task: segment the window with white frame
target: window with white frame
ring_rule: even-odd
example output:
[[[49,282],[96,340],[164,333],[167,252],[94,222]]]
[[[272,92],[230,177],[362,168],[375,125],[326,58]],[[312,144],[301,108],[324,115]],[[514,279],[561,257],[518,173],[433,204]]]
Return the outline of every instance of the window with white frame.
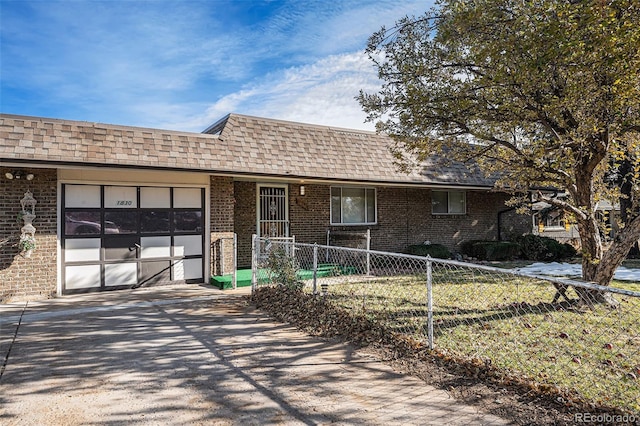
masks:
[[[432,191],[432,214],[466,214],[466,191]]]
[[[566,223],[565,219],[565,215],[563,211],[553,208],[540,212],[540,219],[539,223],[543,223],[546,228],[564,228]]]
[[[372,224],[376,223],[376,191],[372,188],[342,187],[331,187],[331,224]]]

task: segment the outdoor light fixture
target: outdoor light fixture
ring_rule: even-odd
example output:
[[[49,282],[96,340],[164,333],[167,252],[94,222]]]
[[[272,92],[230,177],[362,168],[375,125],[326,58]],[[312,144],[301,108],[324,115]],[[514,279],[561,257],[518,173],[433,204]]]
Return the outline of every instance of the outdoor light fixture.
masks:
[[[300,195],[303,196],[305,195],[305,187],[306,186],[302,185],[300,187]]]
[[[7,172],[5,173],[5,177],[10,180],[19,180],[24,178],[25,179],[29,181],[33,180],[35,175],[31,173],[27,173],[21,170],[15,170],[13,171]]]

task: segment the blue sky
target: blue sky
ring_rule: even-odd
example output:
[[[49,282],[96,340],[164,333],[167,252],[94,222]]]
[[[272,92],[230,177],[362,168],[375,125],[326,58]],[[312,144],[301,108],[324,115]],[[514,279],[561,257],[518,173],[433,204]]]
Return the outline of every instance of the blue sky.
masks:
[[[405,15],[421,15],[432,5],[432,1],[396,0],[320,0],[266,1],[248,0],[172,1],[158,0],[136,1],[44,1],[0,0],[0,112],[7,113],[189,131],[200,131],[230,112],[311,123],[372,130],[374,125],[363,123],[365,116],[354,98],[360,89],[375,91],[379,86],[373,66],[363,53],[368,37],[383,25],[389,27]]]

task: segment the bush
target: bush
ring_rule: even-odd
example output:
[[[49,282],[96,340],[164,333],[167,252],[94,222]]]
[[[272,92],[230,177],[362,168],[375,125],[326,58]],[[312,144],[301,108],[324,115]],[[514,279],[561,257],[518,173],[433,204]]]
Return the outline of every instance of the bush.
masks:
[[[493,242],[485,245],[485,252],[486,260],[495,261],[511,260],[515,259],[519,257],[521,252],[520,246],[516,243],[511,242],[507,241],[502,241],[498,242]]]
[[[544,261],[555,261],[570,258],[576,256],[576,251],[574,247],[569,244],[563,244],[552,238],[535,235],[531,234],[527,234],[516,238],[515,242],[519,244],[521,248],[523,258],[527,260]]]
[[[564,244],[561,244],[562,248],[561,255],[560,259],[569,259],[577,256],[577,252],[576,248],[572,245],[567,243],[563,243]]]
[[[477,240],[470,240],[463,242],[460,247],[460,250],[462,254],[470,257],[478,257],[476,251],[475,247],[474,246],[478,243],[485,242],[487,241]]]
[[[297,274],[298,268],[295,260],[283,247],[278,247],[271,250],[269,253],[267,261],[267,267],[271,272],[272,276],[271,277],[274,281],[276,283],[292,289],[300,289],[303,287],[304,283],[298,279]]]
[[[504,241],[485,241],[474,240],[463,243],[461,247],[463,254],[483,260],[494,261],[511,260],[517,258],[520,253],[520,247],[517,243]]]
[[[440,244],[419,244],[417,245],[411,245],[407,247],[406,252],[408,254],[420,256],[430,256],[434,258],[448,259],[451,258],[451,252],[444,246]]]

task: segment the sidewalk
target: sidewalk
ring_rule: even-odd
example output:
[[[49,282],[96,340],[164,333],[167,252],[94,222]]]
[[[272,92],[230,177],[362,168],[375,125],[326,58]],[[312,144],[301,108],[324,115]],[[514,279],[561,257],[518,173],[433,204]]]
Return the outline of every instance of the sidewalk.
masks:
[[[497,417],[477,412],[476,408],[457,403],[445,392],[426,385],[419,379],[394,373],[391,368],[346,344],[324,341],[306,336],[290,326],[274,322],[264,314],[244,304],[240,296],[249,289],[223,292],[211,287],[186,285],[65,297],[43,302],[0,305],[0,364],[10,354],[0,382],[0,423],[9,425],[110,424],[286,424],[330,424],[503,425],[509,422]],[[13,343],[18,320],[20,325]]]

